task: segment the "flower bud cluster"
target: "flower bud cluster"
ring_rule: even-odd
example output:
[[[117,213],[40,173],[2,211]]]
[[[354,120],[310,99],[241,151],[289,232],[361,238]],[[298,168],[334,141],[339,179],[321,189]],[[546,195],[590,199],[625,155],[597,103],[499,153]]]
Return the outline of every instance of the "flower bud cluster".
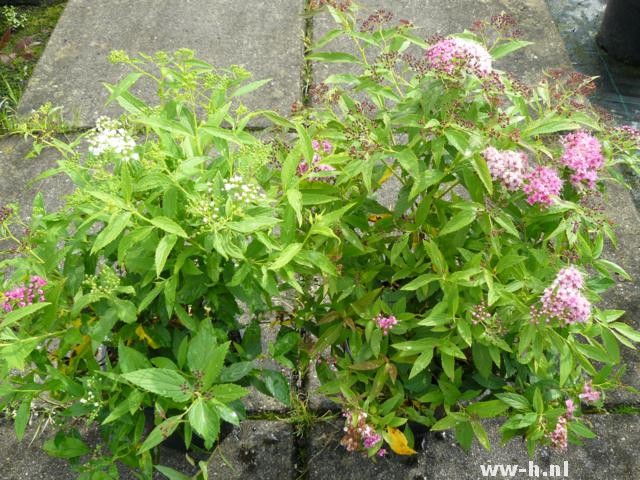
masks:
[[[386,317],[379,313],[374,319],[377,324],[379,328],[381,328],[384,335],[386,336],[393,327],[399,323],[395,316],[391,315]]]
[[[366,423],[367,413],[355,411],[355,412],[348,411],[343,413],[345,419],[344,435],[340,442],[349,452],[356,451],[361,448],[369,449],[373,447],[382,440],[382,436],[375,431],[373,427]]]
[[[335,171],[335,167],[321,162],[323,155],[328,155],[332,153],[333,147],[329,141],[325,140],[321,142],[315,139],[312,142],[314,153],[311,166],[303,159],[299,164],[297,170],[298,175],[303,175],[307,173],[324,172],[328,172]]]

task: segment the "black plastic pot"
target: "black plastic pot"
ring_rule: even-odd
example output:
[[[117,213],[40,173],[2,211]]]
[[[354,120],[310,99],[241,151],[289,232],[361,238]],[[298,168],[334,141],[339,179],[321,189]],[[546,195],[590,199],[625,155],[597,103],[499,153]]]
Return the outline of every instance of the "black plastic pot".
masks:
[[[596,37],[597,42],[609,55],[618,60],[635,65],[640,65],[640,0],[608,0],[606,7],[602,24],[599,32]]]

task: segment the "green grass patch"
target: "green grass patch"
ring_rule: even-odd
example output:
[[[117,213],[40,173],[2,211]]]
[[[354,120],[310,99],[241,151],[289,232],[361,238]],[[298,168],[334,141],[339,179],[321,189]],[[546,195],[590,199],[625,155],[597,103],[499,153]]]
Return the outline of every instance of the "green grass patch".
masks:
[[[67,2],[62,2],[53,5],[45,6],[15,6],[16,13],[26,15],[26,21],[24,27],[20,28],[13,32],[9,44],[4,47],[3,52],[11,52],[16,44],[28,37],[39,44],[32,47],[33,55],[31,59],[18,58],[8,65],[0,63],[0,129],[7,130],[7,121],[12,114],[23,92],[35,66],[41,55],[52,32]],[[3,24],[2,31],[6,28]]]

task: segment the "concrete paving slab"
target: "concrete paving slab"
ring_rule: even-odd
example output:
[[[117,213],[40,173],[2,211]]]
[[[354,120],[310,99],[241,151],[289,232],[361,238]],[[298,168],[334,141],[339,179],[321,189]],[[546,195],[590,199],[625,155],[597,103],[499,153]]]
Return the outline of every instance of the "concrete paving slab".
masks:
[[[102,82],[116,83],[127,70],[108,63],[107,56],[113,49],[122,49],[132,54],[142,52],[150,54],[160,50],[173,51],[182,48],[193,48],[199,57],[219,67],[227,67],[233,64],[242,65],[254,74],[255,79],[272,78],[270,84],[246,99],[249,108],[268,108],[287,113],[292,102],[300,99],[304,20],[300,15],[303,4],[301,0],[274,0],[267,2],[256,0],[184,0],[177,2],[170,0],[114,0],[101,2],[69,1],[21,100],[19,112],[26,113],[46,102],[64,106],[68,121],[75,119],[78,127],[91,127],[100,115],[116,116],[121,112],[116,105],[103,106],[108,97]],[[147,100],[153,99],[154,90],[147,85],[138,93]]]
[[[469,480],[483,478],[481,465],[517,465],[525,471],[515,473],[511,478],[522,479],[529,478],[529,460],[523,440],[515,439],[501,447],[499,443],[499,420],[483,422],[493,447],[489,453],[475,443],[468,454],[457,445],[451,432],[428,434],[418,447],[419,454],[412,456],[391,455],[387,458],[368,459],[360,454],[347,452],[339,443],[342,433],[343,421],[320,423],[313,427],[310,437],[308,476],[310,480],[332,479],[353,480],[366,478],[370,480],[409,479]],[[612,479],[625,480],[640,477],[640,460],[636,453],[636,445],[640,438],[640,417],[627,415],[590,415],[588,419],[599,438],[585,441],[583,446],[570,445],[566,452],[556,452],[549,448],[539,449],[532,461],[539,469],[539,478],[550,476],[552,465],[560,465],[560,472],[564,474],[564,462],[567,461],[568,478],[581,480]]]
[[[42,192],[46,207],[52,210],[61,206],[65,194],[71,193],[73,186],[71,180],[63,175],[57,175],[32,184],[31,181],[46,170],[57,167],[57,161],[61,157],[55,149],[44,149],[37,158],[25,158],[32,148],[32,142],[17,136],[13,136],[0,139],[0,174],[3,178],[0,182],[0,206],[9,203],[16,203],[20,205],[23,218],[27,218],[30,214],[33,200],[38,191]]]
[[[511,71],[521,78],[530,80],[539,77],[541,70],[570,64],[559,34],[543,0],[397,0],[393,2],[386,0],[361,0],[360,3],[365,7],[359,14],[362,20],[379,8],[384,8],[391,11],[395,17],[392,23],[396,24],[400,18],[411,21],[416,27],[415,33],[424,38],[428,38],[435,34],[446,35],[461,32],[465,29],[469,29],[475,20],[487,20],[493,15],[503,12],[510,14],[518,20],[523,39],[535,42],[533,45],[509,56],[503,61],[498,62],[497,67]],[[324,34],[337,26],[328,14],[323,13],[314,17],[313,37],[316,41]],[[341,66],[314,63],[312,67],[315,82],[320,82],[330,74],[346,70]],[[322,50],[331,51],[354,51],[349,41],[338,39],[330,43]]]
[[[6,419],[0,418],[0,479],[5,480],[75,480],[78,473],[74,473],[66,460],[48,456],[42,448],[45,441],[53,436],[54,431],[50,428],[38,433],[37,421],[27,428],[23,441],[18,441],[15,436],[13,423]],[[192,466],[188,461],[184,452],[162,446],[159,449],[157,464],[168,466],[187,475],[195,475],[200,469]],[[82,432],[83,438],[92,449],[101,442],[97,429],[93,428]],[[141,478],[129,468],[119,464],[118,469],[121,480],[135,480]],[[197,461],[206,459],[206,455],[199,453],[189,453]],[[153,478],[157,480],[166,479],[159,472],[155,472]]]
[[[261,420],[247,420],[229,434],[213,453],[208,462],[208,473],[210,479],[222,479],[226,480],[241,479],[281,480],[294,478],[294,436],[292,427],[284,422]]]

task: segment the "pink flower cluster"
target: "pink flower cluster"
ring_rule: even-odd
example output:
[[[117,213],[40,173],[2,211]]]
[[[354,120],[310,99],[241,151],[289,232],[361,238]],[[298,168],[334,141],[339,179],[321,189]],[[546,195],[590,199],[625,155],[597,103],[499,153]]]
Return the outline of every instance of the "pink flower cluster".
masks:
[[[556,318],[566,324],[572,324],[578,322],[586,322],[591,312],[591,304],[581,293],[584,283],[582,273],[574,267],[570,266],[559,271],[553,283],[545,290],[541,299],[542,305],[542,310],[540,313],[548,318]]]
[[[598,170],[602,168],[604,161],[602,151],[602,147],[598,139],[584,131],[578,131],[565,135],[561,141],[564,148],[564,152],[560,160],[565,165],[570,168],[573,172],[570,178],[572,184],[577,188],[582,187],[585,181],[589,189],[594,189],[598,174]]]
[[[582,393],[578,395],[581,400],[587,403],[592,403],[597,402],[600,398],[600,392],[593,390],[592,383],[593,381],[589,380],[584,384]]]
[[[473,72],[480,76],[485,76],[492,71],[492,61],[491,56],[484,46],[474,41],[454,37],[441,40],[429,48],[425,54],[427,63],[431,68],[449,74],[453,74],[457,69],[462,68]]]
[[[348,451],[352,452],[358,450],[361,446],[366,449],[372,448],[382,440],[382,436],[375,431],[371,426],[366,423],[367,414],[364,412],[351,412],[349,411],[342,414],[346,418],[344,430],[345,434],[340,442]],[[377,452],[379,456],[384,456],[387,450],[381,449],[384,453]]]
[[[550,437],[551,442],[554,447],[561,450],[566,450],[568,443],[567,418],[564,416],[560,416],[554,430],[551,434]]]
[[[527,155],[522,152],[508,151],[500,151],[493,147],[488,147],[483,153],[490,172],[493,179],[502,183],[509,191],[514,191],[520,188],[524,180],[525,175],[528,169]]]
[[[525,175],[522,189],[528,195],[527,202],[531,205],[538,203],[549,207],[554,201],[552,197],[558,196],[562,188],[563,182],[555,169],[543,166],[538,166],[533,170]]]
[[[10,290],[3,293],[4,302],[3,303],[3,308],[5,312],[10,312],[15,308],[24,307],[33,304],[34,302],[44,302],[45,300],[43,287],[47,285],[47,281],[39,276],[33,276],[28,284]]]
[[[398,320],[393,315],[386,317],[379,313],[374,319],[379,327],[382,329],[384,335],[388,335],[389,331],[396,325],[398,324]]]
[[[298,175],[302,175],[310,171],[312,172],[331,171],[336,170],[333,166],[321,163],[322,158],[320,153],[328,154],[332,153],[333,147],[331,143],[326,140],[320,142],[316,139],[312,140],[312,145],[314,152],[311,168],[307,162],[303,159],[299,164],[297,170]]]

